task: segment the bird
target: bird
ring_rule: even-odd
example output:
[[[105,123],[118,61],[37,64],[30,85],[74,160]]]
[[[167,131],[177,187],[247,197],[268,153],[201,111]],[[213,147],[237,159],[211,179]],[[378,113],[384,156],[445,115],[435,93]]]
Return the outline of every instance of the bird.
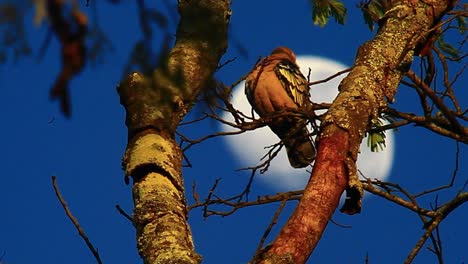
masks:
[[[265,117],[281,111],[296,110],[309,112],[313,110],[309,97],[309,90],[308,81],[300,71],[296,61],[296,57],[293,51],[286,47],[277,47],[272,51],[270,55],[258,62],[250,73],[246,75],[245,88],[245,94],[251,106],[260,117]],[[306,126],[307,120],[291,113],[284,115],[278,115],[271,120],[268,125],[284,144],[290,165],[294,168],[303,168],[311,164],[315,158],[316,150],[313,142],[310,137],[310,134]]]

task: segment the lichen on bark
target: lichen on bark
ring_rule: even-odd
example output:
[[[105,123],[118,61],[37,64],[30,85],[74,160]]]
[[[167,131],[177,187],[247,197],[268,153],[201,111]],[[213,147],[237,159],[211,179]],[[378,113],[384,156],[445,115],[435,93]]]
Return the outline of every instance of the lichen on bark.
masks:
[[[182,162],[182,152],[175,140],[175,131],[180,122],[191,108],[199,94],[211,81],[220,59],[227,47],[227,32],[230,14],[230,2],[226,0],[179,0],[179,11],[181,18],[177,29],[175,45],[152,74],[146,76],[139,73],[134,73],[125,78],[118,87],[121,104],[126,108],[126,123],[128,130],[128,143],[123,162],[125,174],[133,178],[134,222],[137,232],[138,250],[145,263],[201,263],[201,258],[195,251],[189,226],[187,222],[187,212],[183,180],[181,172]]]

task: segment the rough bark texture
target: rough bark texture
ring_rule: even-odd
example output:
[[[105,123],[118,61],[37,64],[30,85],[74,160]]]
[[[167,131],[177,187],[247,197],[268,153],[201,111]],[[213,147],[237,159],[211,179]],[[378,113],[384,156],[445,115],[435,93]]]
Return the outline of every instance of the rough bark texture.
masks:
[[[181,172],[182,162],[182,154],[174,135],[176,127],[194,103],[196,98],[202,89],[209,84],[220,59],[227,47],[227,28],[230,15],[229,0],[179,0],[179,11],[181,18],[177,31],[175,46],[150,77],[136,73],[131,74],[118,87],[121,103],[127,111],[126,123],[128,130],[129,140],[123,162],[126,177],[130,176],[134,179],[133,194],[135,207],[134,214],[134,221],[137,231],[138,250],[145,263],[201,263],[201,257],[195,252],[191,234],[187,221],[187,212],[183,180]]]
[[[400,81],[412,62],[415,47],[424,41],[434,23],[453,6],[456,1],[425,0],[427,1],[394,1],[391,8],[386,12],[382,25],[374,39],[361,46],[358,51],[353,69],[340,85],[340,93],[333,103],[322,123],[322,129],[316,162],[312,172],[311,179],[297,208],[271,246],[260,259],[259,263],[305,263],[318,242],[339,201],[341,193],[347,188],[352,196],[344,210],[349,213],[359,212],[361,189],[357,176],[356,161],[361,141],[372,120],[377,118],[379,107],[387,105],[387,100],[392,101]]]

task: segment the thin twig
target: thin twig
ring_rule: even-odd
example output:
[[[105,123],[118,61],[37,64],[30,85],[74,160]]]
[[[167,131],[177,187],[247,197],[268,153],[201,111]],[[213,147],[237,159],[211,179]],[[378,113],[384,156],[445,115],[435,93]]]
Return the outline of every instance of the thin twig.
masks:
[[[364,182],[363,186],[364,190],[365,190],[376,195],[384,198],[408,209],[419,214],[427,216],[432,218],[436,216],[435,212],[419,207],[416,203],[407,201],[400,197],[393,195],[390,193],[379,189],[374,186],[375,182],[371,182],[370,179],[368,181]],[[382,183],[380,181],[376,183]]]
[[[440,223],[441,219],[438,221],[433,221],[429,227],[426,230],[408,256],[405,261],[404,264],[411,264],[414,259],[419,252],[422,247],[427,239],[432,233],[432,232]]]
[[[205,114],[201,116],[201,117],[193,119],[193,120],[188,121],[179,123],[178,127],[191,124],[199,122],[209,117],[209,116]]]
[[[420,88],[425,95],[426,95],[434,102],[438,109],[440,109],[443,114],[448,120],[452,125],[453,129],[457,132],[461,133],[462,135],[466,136],[466,131],[462,125],[460,124],[456,118],[453,113],[436,94],[434,90],[433,90],[418,77],[414,72],[410,70],[410,71],[407,72],[407,76]]]
[[[205,212],[204,215],[206,217],[214,215],[223,216],[227,216],[232,214],[239,209],[247,207],[280,202],[284,200],[293,201],[299,201],[302,196],[303,192],[302,190],[279,193],[273,195],[269,195],[257,197],[257,199],[253,201],[237,201],[241,195],[237,195],[229,198],[223,199],[213,193],[215,189],[212,187],[209,193],[209,197],[205,199],[205,202],[189,206],[189,210],[200,207],[204,207]],[[211,205],[222,205],[227,206],[232,208],[227,211],[220,211],[208,210],[207,207]],[[217,182],[214,183],[217,185]]]
[[[436,236],[433,235],[435,234],[431,234],[430,238],[433,245],[433,248],[429,246],[427,247],[429,251],[433,253],[437,256],[439,264],[443,264],[444,263],[442,251],[442,243],[440,235],[440,230],[439,226],[435,228],[436,234]]]
[[[452,212],[458,207],[468,201],[468,192],[460,192],[450,201],[441,206],[436,212],[437,216],[427,223],[426,227],[425,225],[426,230],[417,243],[408,256],[404,263],[408,264],[412,262],[422,247],[427,239],[431,235],[433,230],[437,228],[440,223]]]
[[[56,195],[59,201],[64,209],[66,214],[73,224],[77,230],[79,234],[85,242],[89,249],[92,253],[96,259],[97,263],[102,264],[102,261],[97,250],[92,244],[79,224],[78,220],[74,217],[69,208],[66,202],[60,193],[56,183],[56,176],[52,176],[52,184]]]
[[[327,82],[334,78],[338,77],[338,76],[351,71],[352,68],[347,68],[332,75],[324,79],[308,83],[309,86],[316,85],[318,84]]]
[[[218,184],[221,179],[222,178],[217,178],[214,183],[212,187],[209,192],[208,197],[207,195],[206,201],[210,201],[212,196],[213,196],[216,188]],[[208,205],[206,202],[203,208],[203,216],[206,218],[208,215]],[[195,207],[189,207],[189,211],[190,210]]]
[[[259,255],[262,251],[263,246],[265,241],[272,229],[274,225],[276,225],[278,219],[286,204],[288,200],[286,199],[284,199],[276,211],[269,225],[266,229],[261,239],[254,255],[254,258]]]
[[[413,196],[416,198],[430,193],[431,193],[442,190],[443,189],[447,189],[452,187],[454,183],[458,172],[459,166],[459,142],[456,142],[456,151],[455,166],[451,179],[449,183],[443,186],[441,186],[431,189],[423,191]]]
[[[458,133],[443,127],[442,120],[434,117],[429,119],[424,116],[418,116],[412,113],[401,112],[389,107],[388,107],[383,110],[384,114],[385,113],[395,117],[407,120],[415,124],[426,128],[434,132],[443,136],[451,138],[464,143],[468,143],[468,136]],[[468,132],[468,128],[464,128]]]
[[[133,218],[123,210],[120,206],[121,205],[117,205],[115,206],[118,212],[128,220],[133,224],[131,225],[134,225]]]
[[[221,69],[223,67],[233,62],[238,58],[236,57],[231,58],[233,59],[228,59],[228,60],[224,62],[219,65],[218,66],[216,70],[217,71]]]

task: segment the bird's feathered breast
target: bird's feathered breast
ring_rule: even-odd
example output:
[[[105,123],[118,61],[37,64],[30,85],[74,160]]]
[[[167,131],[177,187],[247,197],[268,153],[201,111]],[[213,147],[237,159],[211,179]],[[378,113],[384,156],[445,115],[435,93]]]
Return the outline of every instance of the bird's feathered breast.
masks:
[[[257,113],[261,116],[270,113],[287,109],[308,109],[310,105],[309,96],[309,89],[308,82],[295,63],[286,58],[278,58],[278,55],[271,55],[258,63],[246,78],[245,92],[249,101]]]

